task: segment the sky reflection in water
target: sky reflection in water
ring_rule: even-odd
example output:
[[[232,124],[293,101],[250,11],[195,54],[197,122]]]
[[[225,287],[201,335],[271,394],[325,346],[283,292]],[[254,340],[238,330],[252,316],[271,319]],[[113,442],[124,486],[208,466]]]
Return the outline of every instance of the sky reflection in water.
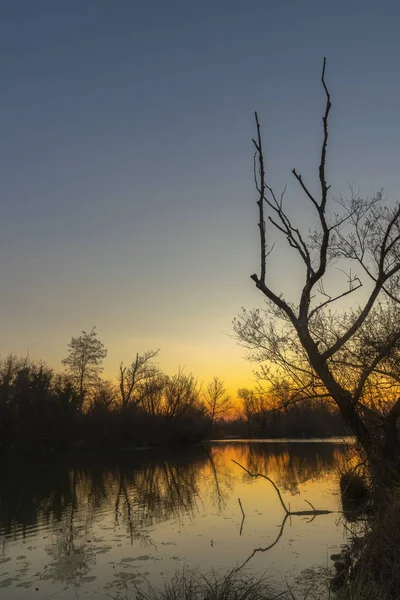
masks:
[[[319,443],[246,443],[230,442],[211,444],[181,452],[138,451],[128,456],[45,460],[39,464],[11,461],[0,475],[0,598],[14,600],[34,597],[40,599],[56,593],[59,600],[80,597],[108,598],[107,593],[115,595],[133,582],[140,583],[143,576],[157,586],[183,566],[198,567],[204,572],[214,568],[228,569],[244,562],[256,548],[269,546],[278,536],[284,513],[273,487],[265,479],[252,479],[230,460],[234,459],[252,471],[268,474],[280,488],[285,501],[294,511],[307,509],[306,499],[319,509],[340,510],[340,497],[338,491],[338,467],[350,452],[345,444]],[[287,522],[279,542],[267,552],[256,554],[245,567],[256,573],[265,572],[279,581],[284,577],[293,582],[302,570],[329,565],[329,557],[346,539],[346,533],[337,512],[315,518],[297,517]],[[238,497],[246,515],[240,536],[242,517]]]

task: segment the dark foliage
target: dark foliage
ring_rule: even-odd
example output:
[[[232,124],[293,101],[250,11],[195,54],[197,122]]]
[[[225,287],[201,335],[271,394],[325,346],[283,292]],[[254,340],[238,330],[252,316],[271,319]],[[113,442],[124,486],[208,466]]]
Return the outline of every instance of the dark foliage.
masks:
[[[10,356],[0,362],[0,450],[42,451],[53,452],[104,447],[116,447],[161,446],[177,444],[194,443],[201,441],[207,424],[201,404],[197,403],[195,395],[189,400],[185,395],[185,404],[174,401],[175,414],[171,415],[171,411],[161,405],[159,411],[151,413],[138,404],[124,405],[119,402],[112,385],[102,381],[93,389],[86,408],[83,408],[79,391],[68,376],[58,374],[43,364],[37,364],[14,356]],[[180,377],[184,384],[187,378],[180,374],[174,380]],[[166,387],[172,379],[165,378]]]
[[[305,402],[276,410],[262,404],[254,404],[252,411],[242,411],[241,416],[233,420],[215,419],[210,429],[210,417],[202,401],[193,376],[179,373],[171,378],[156,372],[156,378],[142,390],[138,390],[132,403],[122,402],[117,388],[107,381],[99,380],[86,396],[86,404],[82,406],[80,391],[69,376],[57,374],[43,363],[35,363],[12,355],[0,361],[0,450],[11,450],[28,452],[43,451],[50,453],[72,450],[79,451],[101,448],[111,449],[116,448],[159,447],[198,443],[204,438],[221,438],[231,435],[245,437],[326,437],[348,433],[339,414],[323,403]]]

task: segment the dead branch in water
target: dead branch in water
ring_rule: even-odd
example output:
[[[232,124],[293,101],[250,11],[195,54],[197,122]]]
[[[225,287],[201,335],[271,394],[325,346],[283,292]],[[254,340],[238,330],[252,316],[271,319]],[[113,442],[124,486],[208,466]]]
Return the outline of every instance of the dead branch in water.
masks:
[[[245,515],[240,498],[238,498],[238,502],[242,513],[242,520],[240,530],[240,537],[242,534],[243,526],[245,518]]]
[[[255,554],[259,552],[263,553],[269,550],[277,544],[283,533],[287,519],[293,516],[311,516],[310,523],[317,515],[330,514],[337,511],[315,509],[315,508],[309,501],[305,500],[305,502],[311,506],[312,510],[296,511],[291,511],[289,506],[289,510],[284,502],[279,489],[272,479],[265,475],[260,473],[252,473],[246,468],[234,459],[230,459],[237,465],[247,473],[250,477],[262,477],[271,483],[278,495],[281,504],[285,512],[285,515],[281,524],[277,538],[268,546],[264,548],[259,547],[255,549],[242,565],[237,568],[240,569],[244,567],[251,559]],[[240,533],[241,536],[244,520],[244,512],[239,498],[238,500],[242,511],[243,517]]]
[[[264,548],[260,547],[254,549],[250,556],[246,559],[244,563],[238,567],[238,569],[242,569],[251,559],[255,554],[260,553],[258,552],[263,553],[269,550],[277,544],[281,537],[283,533],[286,522],[289,516],[289,513],[286,513],[282,522],[280,528],[277,538],[271,544]]]
[[[325,514],[329,514],[335,512],[330,510],[321,510],[315,509],[311,503],[305,500],[312,508],[312,510],[298,511],[292,511],[286,507],[282,497],[279,489],[276,485],[272,479],[265,475],[260,473],[252,473],[242,465],[233,459],[231,459],[233,463],[237,464],[241,468],[249,475],[256,478],[259,477],[265,478],[267,480],[272,484],[277,493],[282,506],[287,516],[314,516]]]

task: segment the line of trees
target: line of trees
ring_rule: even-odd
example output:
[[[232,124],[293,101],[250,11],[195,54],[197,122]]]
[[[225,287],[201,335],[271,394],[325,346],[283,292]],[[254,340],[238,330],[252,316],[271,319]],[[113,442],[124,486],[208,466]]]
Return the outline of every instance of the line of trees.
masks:
[[[108,353],[94,327],[90,332],[83,331],[79,336],[70,338],[67,355],[62,361],[65,371],[58,374],[44,363],[11,355],[0,361],[0,448],[35,449],[47,448],[58,450],[81,446],[126,447],[198,442],[209,433],[214,423],[231,408],[222,380],[215,376],[204,392],[193,374],[187,374],[181,369],[175,375],[166,375],[159,367],[156,361],[160,350],[150,350],[136,356],[130,365],[120,364],[115,383],[102,378],[103,363]]]
[[[107,351],[94,329],[71,339],[67,355],[62,361],[64,372],[58,373],[43,363],[12,355],[0,360],[0,449],[37,449],[62,450],[71,448],[103,447],[107,448],[153,446],[198,442],[205,438],[218,438],[231,435],[262,437],[334,435],[344,432],[342,423],[337,415],[310,401],[309,405],[296,406],[295,400],[283,385],[275,390],[239,390],[236,406],[231,400],[223,382],[217,375],[203,388],[192,374],[179,370],[175,375],[166,375],[156,363],[160,350],[150,350],[136,356],[130,365],[120,364],[115,383],[102,378],[103,364]]]
[[[242,388],[237,391],[238,405],[236,410],[229,420],[222,417],[215,424],[213,429],[214,437],[219,438],[229,436],[247,438],[301,438],[346,436],[351,433],[340,413],[334,405],[318,398],[314,399],[306,399],[294,398],[287,385],[282,383],[280,387],[265,389],[258,387],[254,389]]]

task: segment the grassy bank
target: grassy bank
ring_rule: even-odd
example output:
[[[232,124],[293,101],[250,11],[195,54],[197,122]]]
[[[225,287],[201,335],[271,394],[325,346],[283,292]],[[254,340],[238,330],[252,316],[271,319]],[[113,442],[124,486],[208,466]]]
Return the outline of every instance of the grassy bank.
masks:
[[[176,573],[170,581],[166,583],[163,589],[154,589],[147,581],[139,586],[132,586],[124,585],[121,591],[110,596],[114,600],[282,600],[398,600],[400,596],[399,588],[392,588],[393,584],[397,585],[392,577],[384,581],[379,582],[373,579],[366,570],[361,573],[337,594],[331,591],[328,580],[320,586],[318,592],[312,584],[304,591],[297,590],[284,583],[279,588],[265,577],[255,577],[235,569],[225,573],[212,572],[206,575],[200,574],[197,570],[185,569]]]
[[[212,572],[206,575],[201,574],[197,571],[185,568],[175,574],[162,590],[156,590],[148,582],[140,586],[131,587],[127,586],[117,595],[112,596],[113,600],[279,600],[299,600],[290,589],[280,591],[265,577],[256,578],[244,573],[237,569],[233,569],[226,573]]]

